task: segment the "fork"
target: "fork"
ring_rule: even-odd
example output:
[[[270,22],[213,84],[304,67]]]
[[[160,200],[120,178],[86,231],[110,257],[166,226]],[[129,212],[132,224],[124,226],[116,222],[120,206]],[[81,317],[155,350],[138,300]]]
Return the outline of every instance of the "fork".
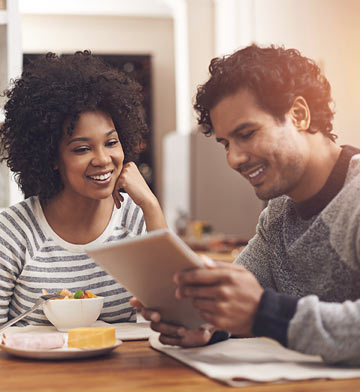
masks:
[[[44,302],[50,299],[62,297],[60,295],[56,294],[44,294],[46,295],[41,295],[37,301],[35,303],[33,307],[9,321],[1,326],[0,327],[0,333],[2,332],[7,328],[14,324],[18,321],[22,319],[26,316],[30,314],[40,307]]]

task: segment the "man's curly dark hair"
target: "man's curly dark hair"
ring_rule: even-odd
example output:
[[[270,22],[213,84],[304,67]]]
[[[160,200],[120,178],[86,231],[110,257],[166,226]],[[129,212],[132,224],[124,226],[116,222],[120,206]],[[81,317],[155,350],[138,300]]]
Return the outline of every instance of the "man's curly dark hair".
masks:
[[[58,56],[51,52],[37,58],[26,66],[20,78],[13,82],[13,86],[4,92],[8,99],[5,105],[5,120],[0,129],[0,147],[1,161],[6,160],[8,167],[15,173],[15,177],[22,191],[27,197],[37,195],[42,200],[49,200],[64,188],[58,171],[54,169],[58,156],[59,143],[63,135],[65,123],[70,125],[66,127],[67,132],[71,135],[81,112],[100,110],[111,116],[122,145],[127,162],[136,159],[140,144],[148,130],[145,120],[142,102],[141,86],[125,74],[109,66],[88,51],[83,51],[67,56]]]
[[[288,49],[273,46],[262,48],[254,44],[229,55],[212,59],[209,67],[210,77],[206,83],[198,87],[194,108],[198,114],[198,123],[202,126],[204,134],[209,135],[213,133],[213,128],[210,117],[210,111],[224,98],[233,94],[240,89],[247,89],[254,94],[260,108],[269,113],[280,122],[284,121],[286,112],[290,109],[296,97],[301,96],[307,101],[311,114],[310,129],[318,130],[334,141],[337,136],[332,133],[332,122],[334,114],[331,108],[332,101],[330,84],[314,61],[301,55],[296,49]]]

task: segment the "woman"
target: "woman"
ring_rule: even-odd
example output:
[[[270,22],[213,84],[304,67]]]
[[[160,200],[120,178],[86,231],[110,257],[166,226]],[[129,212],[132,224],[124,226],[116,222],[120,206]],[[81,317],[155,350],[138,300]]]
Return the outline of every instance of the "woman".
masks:
[[[1,155],[15,175],[20,188],[26,196],[25,200],[4,210],[0,215],[0,324],[4,323],[33,306],[43,289],[51,293],[65,288],[73,292],[86,289],[106,298],[100,319],[109,322],[134,321],[136,315],[129,303],[130,294],[86,255],[86,248],[141,234],[147,231],[167,227],[159,203],[133,163],[147,129],[141,104],[140,86],[124,74],[107,66],[99,59],[86,52],[76,52],[73,56],[59,57],[52,53],[37,59],[26,67],[22,75],[6,93],[8,100],[5,106],[5,120],[0,133],[0,149]],[[19,325],[36,324],[49,324],[41,309],[21,321]],[[119,193],[120,188],[126,192]]]

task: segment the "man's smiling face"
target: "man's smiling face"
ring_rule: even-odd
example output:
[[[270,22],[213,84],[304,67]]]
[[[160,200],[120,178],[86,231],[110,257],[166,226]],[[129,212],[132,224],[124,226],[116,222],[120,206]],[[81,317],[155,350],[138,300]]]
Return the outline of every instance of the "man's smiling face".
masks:
[[[296,199],[301,199],[306,190],[306,171],[309,159],[309,147],[305,132],[298,131],[291,116],[287,113],[284,121],[280,122],[267,112],[261,109],[257,103],[254,95],[246,89],[240,89],[235,94],[225,97],[209,112],[217,141],[225,146],[229,167],[237,171],[251,183],[258,197],[263,200],[268,200],[285,194]]]

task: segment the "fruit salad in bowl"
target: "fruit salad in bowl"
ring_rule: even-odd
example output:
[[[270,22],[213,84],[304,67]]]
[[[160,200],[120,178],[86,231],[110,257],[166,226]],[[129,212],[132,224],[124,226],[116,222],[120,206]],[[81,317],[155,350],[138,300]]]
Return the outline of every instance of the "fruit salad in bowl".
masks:
[[[42,307],[45,315],[52,324],[60,331],[68,331],[69,329],[90,327],[98,318],[101,312],[103,306],[104,298],[96,295],[88,290],[77,290],[74,294],[65,288],[57,293],[61,297],[47,300]]]

